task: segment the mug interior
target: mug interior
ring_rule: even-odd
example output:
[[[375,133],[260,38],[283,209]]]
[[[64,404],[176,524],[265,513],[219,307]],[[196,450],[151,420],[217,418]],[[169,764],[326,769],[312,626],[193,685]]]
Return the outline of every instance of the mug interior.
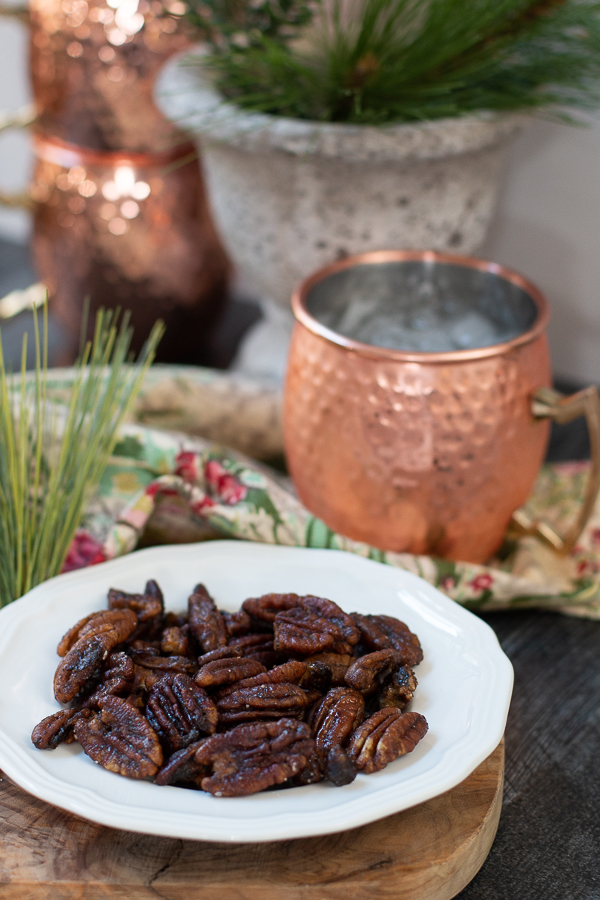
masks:
[[[531,329],[538,316],[538,308],[531,295],[518,284],[489,270],[460,264],[428,260],[399,260],[373,263],[357,263],[327,275],[309,288],[305,300],[307,312],[325,327],[349,339],[373,346],[402,351],[440,353],[487,347],[513,340]]]

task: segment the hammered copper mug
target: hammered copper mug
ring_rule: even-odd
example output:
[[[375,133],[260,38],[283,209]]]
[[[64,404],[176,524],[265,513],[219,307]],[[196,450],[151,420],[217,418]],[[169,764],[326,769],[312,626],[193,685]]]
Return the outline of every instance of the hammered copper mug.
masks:
[[[285,394],[285,444],[289,468],[303,504],[334,531],[385,550],[484,562],[499,548],[510,525],[520,534],[534,534],[560,553],[572,549],[591,512],[600,484],[600,402],[595,387],[566,398],[553,391],[546,331],[550,310],[540,290],[516,273],[490,262],[433,252],[379,251],[349,258],[318,271],[299,286],[292,299],[296,322],[291,344]],[[587,417],[592,449],[592,469],[580,515],[562,538],[544,523],[531,521],[523,510],[544,457],[551,419],[564,423],[580,415]],[[393,349],[398,340],[408,340],[408,349]],[[427,328],[434,302],[438,318]],[[461,334],[469,321],[471,334]]]

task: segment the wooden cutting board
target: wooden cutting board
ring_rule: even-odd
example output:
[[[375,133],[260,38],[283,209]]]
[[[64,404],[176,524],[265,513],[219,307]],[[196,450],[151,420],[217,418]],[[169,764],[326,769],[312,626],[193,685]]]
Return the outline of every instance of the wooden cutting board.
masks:
[[[504,742],[461,784],[445,794],[412,809],[360,828],[329,836],[261,844],[222,844],[168,839],[125,832],[96,825],[29,796],[0,772],[0,898],[6,900],[169,900],[388,900],[450,900],[472,879],[485,860],[495,836],[501,810],[504,764]]]

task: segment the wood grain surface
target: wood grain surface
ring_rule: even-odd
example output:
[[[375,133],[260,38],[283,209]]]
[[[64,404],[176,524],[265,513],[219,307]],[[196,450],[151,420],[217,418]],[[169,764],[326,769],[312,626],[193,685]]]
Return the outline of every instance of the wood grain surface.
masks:
[[[488,854],[496,832],[501,809],[504,763],[504,743],[457,788],[420,806],[363,827],[330,836],[262,844],[223,844],[167,839],[116,830],[93,824],[27,795],[2,774],[0,784],[0,897],[10,900],[154,900],[377,900],[450,900],[473,878]]]

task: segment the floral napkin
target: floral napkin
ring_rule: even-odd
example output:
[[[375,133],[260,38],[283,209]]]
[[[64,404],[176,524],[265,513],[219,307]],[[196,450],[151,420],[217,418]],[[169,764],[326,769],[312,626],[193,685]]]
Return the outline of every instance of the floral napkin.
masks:
[[[97,497],[90,506],[67,559],[65,571],[120,556],[148,543],[175,543],[222,537],[287,545],[345,550],[416,573],[462,604],[476,610],[531,607],[549,608],[573,615],[600,619],[600,501],[577,547],[569,557],[561,558],[533,538],[524,538],[486,566],[382,551],[336,534],[306,510],[295,495],[291,482],[270,468],[206,439],[129,424],[123,431],[112,460],[103,477]],[[527,508],[560,529],[574,515],[585,485],[588,463],[570,463],[543,467]]]

